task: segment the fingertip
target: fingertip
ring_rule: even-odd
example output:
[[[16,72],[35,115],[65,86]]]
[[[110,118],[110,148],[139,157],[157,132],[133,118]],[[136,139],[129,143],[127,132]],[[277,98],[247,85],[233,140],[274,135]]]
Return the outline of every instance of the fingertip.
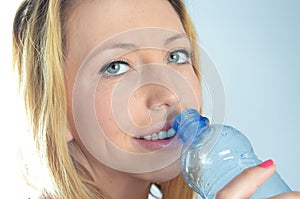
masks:
[[[259,167],[263,168],[267,168],[272,166],[273,164],[274,166],[274,161],[272,159],[268,159],[270,160],[267,160],[258,165]]]
[[[271,176],[276,170],[276,166],[273,160],[272,159],[268,159],[270,160],[267,160],[263,162],[256,166],[257,168],[258,166],[258,170],[261,170],[261,172],[264,176],[268,177],[266,176]]]

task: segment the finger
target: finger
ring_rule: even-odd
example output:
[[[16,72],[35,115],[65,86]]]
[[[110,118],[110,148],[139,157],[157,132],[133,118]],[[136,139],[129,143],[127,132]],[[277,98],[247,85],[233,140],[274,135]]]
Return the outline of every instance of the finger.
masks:
[[[272,160],[268,160],[261,164],[260,165],[245,169],[243,172],[238,175],[218,192],[216,198],[219,199],[231,199],[250,198],[259,186],[263,184],[268,178],[272,176],[276,169],[276,167]]]
[[[290,193],[285,193],[269,198],[270,199],[300,199],[300,192],[288,192]]]

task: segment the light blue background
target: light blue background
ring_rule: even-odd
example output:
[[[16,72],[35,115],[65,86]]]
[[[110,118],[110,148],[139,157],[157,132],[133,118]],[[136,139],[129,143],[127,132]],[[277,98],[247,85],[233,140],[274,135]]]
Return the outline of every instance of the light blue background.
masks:
[[[226,98],[226,110],[225,123],[234,126],[246,134],[252,143],[257,155],[263,160],[271,158],[275,161],[278,171],[292,189],[300,190],[300,119],[299,115],[300,111],[300,15],[300,0],[196,0],[187,2],[187,4],[198,32],[199,37],[207,52],[214,61],[223,81]]]
[[[223,80],[226,96],[226,123],[235,126],[246,134],[252,143],[256,152],[261,159],[273,158],[277,165],[279,173],[293,189],[300,190],[300,124],[300,118],[298,114],[300,110],[300,77],[300,22],[300,0],[192,0],[187,0],[191,6],[191,11],[201,40],[209,54],[213,59]],[[5,183],[2,187],[2,195],[11,198],[19,198],[29,195],[18,171],[18,163],[13,154],[17,153],[15,148],[18,140],[22,141],[17,132],[24,128],[19,113],[20,106],[16,106],[14,80],[10,74],[11,46],[11,27],[13,15],[20,0],[9,1],[0,8],[0,49],[1,65],[0,82],[1,96],[0,110],[1,132],[5,134],[4,138],[0,140],[0,155],[5,162],[0,165],[0,173],[1,179],[5,179]]]

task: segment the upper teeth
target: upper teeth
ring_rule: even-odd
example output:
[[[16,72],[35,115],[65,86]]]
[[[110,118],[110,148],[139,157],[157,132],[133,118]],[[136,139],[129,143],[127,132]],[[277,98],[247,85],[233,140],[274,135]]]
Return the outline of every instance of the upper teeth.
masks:
[[[143,136],[136,136],[136,138],[148,140],[159,140],[172,137],[174,136],[176,132],[175,131],[172,127],[171,130],[170,128],[167,132],[165,131],[160,131],[159,133],[155,133],[151,135]]]

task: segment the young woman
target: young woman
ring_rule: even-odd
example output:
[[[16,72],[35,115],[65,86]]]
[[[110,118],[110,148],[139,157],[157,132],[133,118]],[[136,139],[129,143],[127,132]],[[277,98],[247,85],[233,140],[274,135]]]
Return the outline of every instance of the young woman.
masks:
[[[201,103],[198,63],[198,52],[195,32],[190,19],[181,0],[83,0],[26,0],[21,5],[15,17],[14,26],[14,57],[20,77],[20,83],[23,89],[27,112],[41,162],[47,172],[51,184],[42,185],[41,198],[93,199],[98,198],[129,199],[150,197],[155,194],[150,191],[151,184],[157,183],[165,199],[182,198],[193,198],[193,192],[186,184],[180,174],[178,163],[180,147],[172,129],[172,121],[177,113],[187,107],[200,109]],[[256,188],[268,178],[275,170],[275,166],[271,165],[267,169],[259,166],[248,169],[217,193],[219,198],[249,198]],[[300,198],[299,193],[294,192],[279,196],[277,198]]]

